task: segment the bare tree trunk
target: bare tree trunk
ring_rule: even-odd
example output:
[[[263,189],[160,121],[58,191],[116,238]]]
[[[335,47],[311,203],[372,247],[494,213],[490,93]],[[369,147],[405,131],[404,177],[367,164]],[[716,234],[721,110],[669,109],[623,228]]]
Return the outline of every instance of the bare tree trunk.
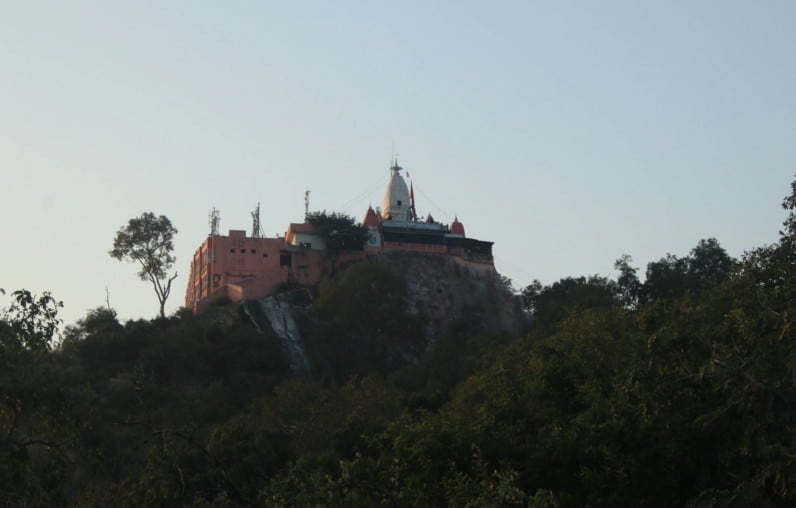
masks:
[[[160,305],[160,315],[161,319],[165,319],[165,304],[170,294],[172,283],[177,277],[179,273],[175,272],[167,281],[165,287],[161,283],[159,279],[153,276],[150,276]]]

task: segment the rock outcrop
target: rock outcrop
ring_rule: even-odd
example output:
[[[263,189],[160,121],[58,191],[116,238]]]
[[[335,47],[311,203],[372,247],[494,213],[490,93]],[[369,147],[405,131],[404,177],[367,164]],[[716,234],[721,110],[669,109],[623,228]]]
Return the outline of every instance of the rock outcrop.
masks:
[[[414,252],[393,251],[381,254],[378,261],[386,263],[406,280],[411,311],[427,318],[427,340],[431,343],[437,337],[446,332],[452,323],[465,318],[476,318],[481,331],[515,334],[519,333],[527,324],[527,317],[522,308],[520,300],[505,287],[495,269],[490,265],[467,263],[459,258]]]
[[[485,332],[490,334],[505,333],[516,336],[527,325],[527,317],[522,308],[519,299],[506,288],[492,265],[470,263],[454,257],[416,252],[393,251],[384,253],[366,262],[383,263],[407,282],[409,313],[423,317],[426,323],[425,336],[426,345],[430,346],[439,337],[447,333],[454,323],[467,321],[471,333]],[[244,310],[261,333],[274,332],[280,339],[285,360],[294,375],[305,376],[310,375],[310,367],[302,342],[302,323],[307,323],[313,296],[308,288],[287,291],[258,300],[247,301],[243,306]]]
[[[272,295],[263,299],[246,301],[242,308],[260,333],[265,333],[269,330],[279,337],[281,343],[283,355],[290,370],[294,375],[303,376],[309,376],[310,372],[309,363],[301,341],[301,333],[296,321],[296,314],[301,313],[306,313],[312,302],[311,292],[306,287]]]

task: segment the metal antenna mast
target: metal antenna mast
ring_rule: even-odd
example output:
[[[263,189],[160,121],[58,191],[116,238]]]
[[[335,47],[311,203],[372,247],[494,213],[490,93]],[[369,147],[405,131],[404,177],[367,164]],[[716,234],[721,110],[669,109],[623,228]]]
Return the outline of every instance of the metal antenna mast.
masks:
[[[304,200],[305,202],[305,222],[309,214],[309,201],[310,191],[308,188],[305,192]]]
[[[218,236],[219,234],[220,214],[218,210],[214,207],[209,214],[209,222],[211,230],[210,232],[210,236]]]
[[[264,237],[260,222],[260,204],[259,202],[256,208],[251,214],[253,220],[252,233],[252,238],[260,238]]]

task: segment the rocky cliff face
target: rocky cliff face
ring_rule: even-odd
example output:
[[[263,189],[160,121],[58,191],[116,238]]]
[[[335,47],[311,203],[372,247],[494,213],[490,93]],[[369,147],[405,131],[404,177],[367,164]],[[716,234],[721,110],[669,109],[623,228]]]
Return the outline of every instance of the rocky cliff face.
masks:
[[[387,252],[367,262],[383,263],[407,282],[409,313],[423,317],[426,323],[425,338],[427,346],[446,333],[454,323],[464,321],[468,322],[468,333],[476,334],[480,332],[517,334],[527,325],[527,317],[522,308],[518,297],[503,286],[497,273],[492,266],[472,264],[453,257],[413,252]],[[261,333],[271,331],[280,338],[285,360],[294,374],[302,376],[309,375],[311,368],[304,352],[301,336],[307,334],[313,320],[311,311],[312,297],[309,289],[303,288],[244,303],[244,310]]]
[[[246,301],[243,306],[244,311],[260,333],[265,333],[270,329],[280,340],[283,356],[291,372],[295,375],[304,377],[310,375],[310,366],[302,344],[301,332],[296,318],[305,316],[313,300],[309,289],[303,288],[274,295],[258,300]]]
[[[494,333],[505,332],[512,334],[519,333],[527,323],[527,317],[523,310],[519,299],[503,286],[497,273],[492,266],[469,264],[457,258],[422,253],[394,251],[383,253],[378,260],[387,264],[407,280],[410,307],[413,312],[426,317],[428,321],[426,338],[430,342],[447,331],[451,324],[461,319],[476,320],[481,330]]]

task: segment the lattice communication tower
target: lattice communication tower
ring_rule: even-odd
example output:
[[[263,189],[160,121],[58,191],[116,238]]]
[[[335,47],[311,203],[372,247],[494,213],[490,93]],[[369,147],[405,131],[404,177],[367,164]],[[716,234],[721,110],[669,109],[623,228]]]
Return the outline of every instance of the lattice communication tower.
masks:
[[[214,207],[209,214],[209,222],[211,231],[210,232],[210,236],[219,236],[220,215],[219,211]]]
[[[252,238],[260,238],[264,237],[260,222],[260,204],[259,202],[255,210],[251,212],[253,222],[252,229]]]

